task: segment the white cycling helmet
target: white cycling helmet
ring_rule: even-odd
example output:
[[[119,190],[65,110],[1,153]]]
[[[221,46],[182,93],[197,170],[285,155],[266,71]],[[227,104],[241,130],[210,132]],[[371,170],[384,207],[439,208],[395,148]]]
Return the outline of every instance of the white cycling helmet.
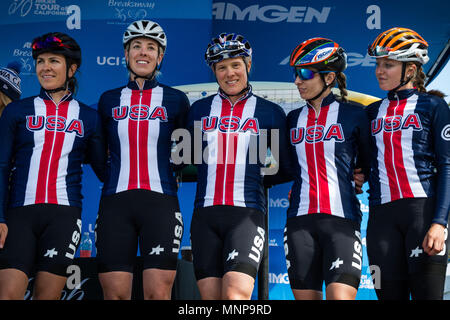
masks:
[[[128,42],[135,38],[144,37],[152,39],[158,42],[161,46],[164,52],[167,45],[167,39],[164,31],[159,24],[153,21],[147,20],[139,20],[135,21],[129,25],[124,33],[123,38],[123,43],[124,49]]]
[[[428,43],[416,32],[410,29],[397,27],[381,33],[369,47],[368,50],[369,55],[375,57],[387,57],[387,58],[403,62],[414,61],[425,64],[429,61],[428,52]]]

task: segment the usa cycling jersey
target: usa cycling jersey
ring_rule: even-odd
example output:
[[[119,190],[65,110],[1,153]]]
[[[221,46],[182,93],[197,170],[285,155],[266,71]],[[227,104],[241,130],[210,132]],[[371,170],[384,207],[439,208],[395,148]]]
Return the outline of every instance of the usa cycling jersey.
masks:
[[[172,145],[171,136],[173,130],[182,127],[189,107],[189,102],[186,95],[178,90],[159,83],[155,80],[146,80],[141,91],[136,81],[131,81],[125,86],[105,92],[101,97],[98,105],[98,109],[101,116],[109,148],[109,158],[107,170],[107,175],[103,190],[103,195],[108,195],[132,189],[145,189],[176,196],[176,182],[170,162],[171,149]]]
[[[187,126],[195,140],[194,122],[200,123],[202,134],[201,163],[197,164],[198,178],[195,208],[199,208],[217,205],[226,205],[242,207],[250,207],[265,211],[265,199],[261,169],[265,164],[265,160],[257,156],[260,147],[264,148],[260,140],[262,130],[267,131],[267,137],[271,137],[271,129],[279,129],[279,149],[281,154],[287,148],[287,137],[285,127],[285,113],[281,107],[255,95],[250,91],[233,105],[229,99],[219,91],[218,94],[196,101],[192,106],[188,117]],[[272,141],[268,141],[266,148],[271,146]],[[280,160],[279,165],[284,167],[285,163]],[[266,155],[267,149],[261,151]]]
[[[100,118],[95,110],[75,100],[71,94],[65,95],[59,103],[55,104],[45,91],[41,90],[40,95],[20,100],[9,104],[5,109],[0,119],[0,222],[4,222],[4,214],[6,207],[17,207],[41,203],[46,203],[80,207],[82,203],[81,184],[82,162],[90,162],[97,176],[103,181],[105,166],[105,147],[101,127]]]
[[[447,226],[450,204],[450,109],[443,99],[429,94],[419,92],[415,89],[410,89],[388,94],[388,97],[367,107],[368,116],[371,121],[371,129],[373,145],[373,168],[369,178],[370,192],[369,201],[370,205],[382,204],[404,198],[436,197],[436,209],[433,221]]]
[[[361,167],[366,175],[369,169],[369,143],[370,139],[369,122],[363,108],[345,103],[338,102],[332,93],[323,100],[318,116],[313,107],[308,104],[289,113],[287,117],[291,145],[295,150],[294,155],[298,173],[293,184],[290,203],[288,210],[288,218],[307,214],[322,213],[329,214],[357,221],[361,221],[361,213],[354,189],[353,178],[354,167]]]

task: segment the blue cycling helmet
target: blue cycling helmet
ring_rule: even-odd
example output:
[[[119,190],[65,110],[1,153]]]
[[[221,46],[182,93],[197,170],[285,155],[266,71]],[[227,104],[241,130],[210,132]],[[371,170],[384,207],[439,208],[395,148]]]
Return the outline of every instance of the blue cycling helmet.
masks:
[[[252,49],[250,43],[241,35],[233,33],[222,33],[217,37],[212,39],[212,40],[208,45],[205,55],[205,59],[206,63],[210,66],[225,59],[239,57],[252,57]]]

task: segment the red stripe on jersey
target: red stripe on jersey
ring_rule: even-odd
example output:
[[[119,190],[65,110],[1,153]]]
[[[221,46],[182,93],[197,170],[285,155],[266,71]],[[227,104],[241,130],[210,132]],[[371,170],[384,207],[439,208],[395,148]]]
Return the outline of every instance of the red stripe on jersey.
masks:
[[[36,196],[35,203],[46,203],[47,184],[47,180],[48,168],[50,161],[51,151],[55,132],[48,130],[44,130],[44,143],[42,149],[39,166],[36,190]],[[56,108],[53,102],[47,100],[43,100],[46,106],[46,117],[56,114]]]
[[[239,132],[232,132],[234,133],[229,133],[227,150],[226,161],[227,161],[226,166],[225,189],[225,205],[234,205],[233,197],[234,193],[234,184],[235,172],[237,155],[237,151]],[[245,104],[246,102],[240,101],[233,107],[233,117],[237,117],[241,120]]]
[[[217,154],[216,176],[213,205],[223,205],[223,193],[225,174],[225,166],[227,145],[226,143],[227,135],[219,130],[218,131]],[[226,99],[222,99],[221,118],[230,115],[231,111],[231,104]]]
[[[139,169],[138,167],[139,172],[140,188],[145,189],[151,190],[150,184],[148,164],[148,145],[149,125],[148,114],[147,119],[139,121]],[[152,94],[152,90],[144,90],[141,103],[144,105],[149,106],[148,112],[150,112],[150,106]]]
[[[384,160],[388,178],[391,197],[391,201],[400,199],[400,191],[403,197],[413,197],[412,191],[409,185],[403,159],[403,154],[401,142],[402,135],[402,131],[400,128],[395,131],[390,131],[384,130],[383,136],[383,140],[385,147]],[[393,115],[403,116],[405,106],[407,101],[402,99],[397,105],[397,101],[390,101],[386,114],[386,118],[395,116]]]
[[[55,132],[53,148],[49,165],[48,180],[47,189],[48,187],[47,202],[48,203],[58,204],[57,195],[57,183],[58,171],[60,159],[65,137],[65,131],[57,131]],[[69,105],[69,101],[64,101],[58,105],[58,110],[57,114],[65,119],[67,119]]]
[[[318,198],[319,194],[318,185],[316,177],[316,162],[314,158],[315,156],[314,144],[305,141],[305,150],[307,162],[308,169],[309,185],[309,206],[308,213],[318,213]],[[316,116],[315,111],[313,108],[308,107],[308,112],[306,128],[310,128],[310,127],[315,125]]]
[[[308,168],[309,184],[309,203],[308,214],[321,212],[322,213],[327,213],[331,214],[328,182],[323,140],[312,143],[305,142],[305,148]],[[323,106],[321,109],[316,123],[316,114],[314,108],[309,108],[308,113],[307,128],[319,126],[325,127],[329,108],[329,106]],[[316,129],[313,133],[315,140],[316,136]]]
[[[128,119],[128,128],[129,150],[129,174],[128,189],[134,189],[138,188],[138,147],[137,143],[138,135],[137,129],[138,125],[138,120],[132,120],[130,116]],[[140,101],[140,96],[141,92],[138,90],[132,90],[130,105],[130,109],[134,106],[139,105]]]
[[[384,161],[387,175],[388,179],[390,192],[392,201],[400,198],[400,194],[398,188],[395,172],[392,159],[393,157],[393,152],[392,148],[391,139],[392,132],[383,130],[383,142],[385,147],[384,154]],[[385,118],[394,116],[394,109],[397,104],[397,101],[390,101]]]
[[[316,154],[316,159],[318,174],[318,180],[319,197],[320,205],[319,212],[331,214],[330,204],[329,189],[327,172],[325,155],[324,154],[324,143],[322,138],[320,142],[315,142]],[[326,126],[326,122],[329,109],[329,105],[321,108],[318,119],[317,124],[325,128]],[[325,134],[324,130],[322,134]]]

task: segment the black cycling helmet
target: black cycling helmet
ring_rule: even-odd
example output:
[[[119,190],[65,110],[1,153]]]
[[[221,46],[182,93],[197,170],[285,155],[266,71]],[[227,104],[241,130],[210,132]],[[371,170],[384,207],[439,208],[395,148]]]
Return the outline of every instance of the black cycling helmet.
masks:
[[[81,63],[81,49],[77,42],[71,37],[66,34],[59,32],[52,32],[43,35],[34,39],[32,43],[32,56],[35,61],[40,54],[49,52],[61,54],[70,59],[74,61],[78,68],[80,67]]]
[[[32,43],[32,57],[36,60],[40,54],[49,53],[62,54],[66,59],[66,81],[64,86],[55,89],[47,90],[47,92],[52,93],[65,90],[69,88],[73,93],[76,89],[77,83],[75,76],[69,77],[69,70],[72,64],[77,65],[77,71],[80,67],[81,63],[81,49],[77,42],[71,37],[66,34],[59,32],[50,32],[34,39]]]
[[[212,39],[208,45],[205,54],[205,62],[210,66],[225,59],[239,57],[252,57],[252,49],[250,43],[241,35],[233,33],[222,33],[217,37]]]

